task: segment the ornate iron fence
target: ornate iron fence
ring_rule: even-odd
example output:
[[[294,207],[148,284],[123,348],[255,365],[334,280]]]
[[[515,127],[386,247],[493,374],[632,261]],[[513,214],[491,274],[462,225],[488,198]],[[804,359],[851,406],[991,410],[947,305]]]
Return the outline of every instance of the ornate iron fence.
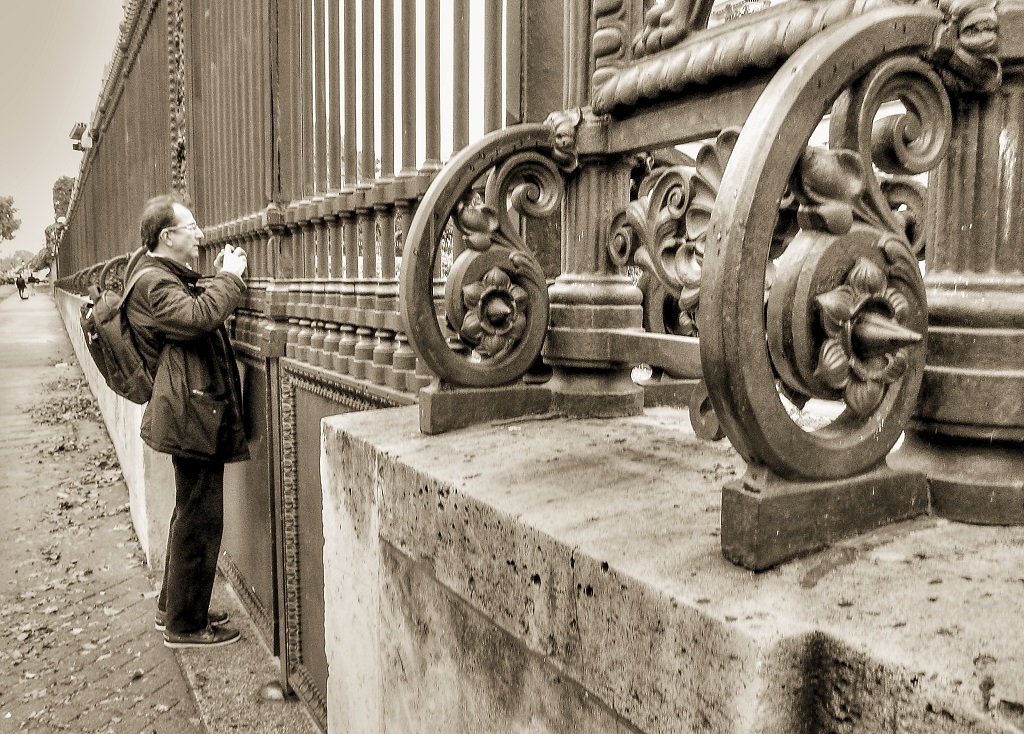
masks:
[[[259,627],[282,659],[283,677],[323,720],[327,670],[323,645],[322,530],[320,526],[319,421],[326,414],[407,404],[430,378],[409,345],[397,300],[402,240],[421,197],[447,157],[487,131],[545,115],[561,103],[561,7],[552,3],[525,16],[518,0],[432,2],[351,0],[136,0],[126,5],[126,18],[95,117],[58,255],[59,288],[82,295],[98,278],[115,287],[137,242],[137,214],[148,197],[173,189],[186,195],[206,234],[198,266],[205,270],[225,241],[244,246],[249,254],[248,293],[230,325],[244,379],[253,461],[226,476],[227,528],[221,565],[247,603]],[[547,254],[550,268],[557,269],[557,252]]]
[[[1019,368],[1020,215],[1010,203],[1018,182],[1020,84],[1015,71],[1024,57],[1024,14],[1014,4],[833,0],[775,4],[626,0],[379,2],[366,0],[148,0],[129,4],[124,32],[96,118],[59,255],[62,288],[79,291],[104,262],[133,247],[130,217],[149,196],[169,188],[187,192],[207,230],[203,266],[225,241],[250,252],[249,293],[232,326],[243,359],[264,386],[253,409],[265,431],[261,470],[273,487],[260,506],[277,519],[260,553],[280,565],[276,589],[254,589],[251,604],[265,612],[292,684],[318,708],[327,665],[302,640],[320,640],[315,603],[301,579],[317,579],[317,559],[302,549],[319,538],[318,420],[330,412],[420,402],[422,430],[432,432],[511,414],[626,415],[660,399],[686,404],[698,435],[729,440],[749,465],[743,481],[724,488],[722,550],[735,562],[759,570],[847,535],[933,509],[976,522],[1022,522],[1019,448],[1024,412]],[[948,440],[957,440],[958,462],[940,457]],[[236,501],[247,502],[248,481],[239,480]],[[909,427],[908,448],[889,454]]]

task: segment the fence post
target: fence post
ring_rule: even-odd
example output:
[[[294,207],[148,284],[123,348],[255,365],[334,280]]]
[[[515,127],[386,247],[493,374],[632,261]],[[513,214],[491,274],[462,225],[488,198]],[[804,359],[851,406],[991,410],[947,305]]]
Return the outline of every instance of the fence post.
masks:
[[[627,206],[629,194],[629,164],[624,160],[580,160],[580,170],[567,181],[562,220],[562,272],[549,289],[551,305],[550,326],[542,357],[555,370],[550,384],[556,409],[571,415],[631,415],[643,411],[643,390],[631,380],[631,367],[613,352],[607,330],[642,327],[641,292],[611,261],[607,245],[613,216]],[[579,72],[591,54],[592,20],[589,3],[570,0],[564,4],[564,108],[584,108],[590,100],[590,76]]]
[[[1024,452],[1020,451],[1024,436],[1024,248],[1024,214],[1020,210],[1021,168],[1017,162],[1024,148],[1020,134],[1024,118],[1024,79],[1009,70],[1024,60],[1021,22],[1001,13],[1001,59],[1006,72],[998,92],[989,95],[957,95],[949,157],[929,179],[926,287],[929,317],[927,365],[915,420],[896,461],[928,474],[933,512],[952,519],[987,524],[1024,524]]]

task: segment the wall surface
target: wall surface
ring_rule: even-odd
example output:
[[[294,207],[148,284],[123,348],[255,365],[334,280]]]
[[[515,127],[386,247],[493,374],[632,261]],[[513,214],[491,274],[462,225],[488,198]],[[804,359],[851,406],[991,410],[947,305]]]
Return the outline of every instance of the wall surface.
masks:
[[[416,407],[326,418],[322,458],[329,731],[350,734],[413,732],[774,732],[788,734],[823,731],[892,732],[1010,731],[1023,701],[1024,638],[1006,633],[1019,624],[1024,588],[1016,579],[1024,561],[1024,529],[961,526],[927,517],[878,531],[762,574],[752,574],[723,560],[719,545],[720,486],[745,468],[726,442],[706,443],[695,439],[684,413],[659,407],[639,417],[611,420],[542,419],[490,424],[432,437],[419,434]]]
[[[116,453],[129,493],[131,515],[137,536],[146,554],[148,566],[158,574],[162,572],[166,554],[167,530],[174,504],[174,480],[170,457],[152,450],[141,441],[139,434],[144,407],[130,402],[113,393],[106,385],[87,349],[79,319],[84,298],[56,289],[55,301],[77,357],[98,405]]]

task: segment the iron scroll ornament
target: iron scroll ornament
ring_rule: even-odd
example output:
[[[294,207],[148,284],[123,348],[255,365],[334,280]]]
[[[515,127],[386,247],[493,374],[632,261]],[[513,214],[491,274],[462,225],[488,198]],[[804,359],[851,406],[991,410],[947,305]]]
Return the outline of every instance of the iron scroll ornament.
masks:
[[[701,306],[698,316],[702,364],[713,406],[731,442],[749,464],[766,467],[784,478],[807,481],[831,480],[853,476],[878,465],[895,443],[912,414],[923,375],[927,321],[923,281],[904,229],[868,180],[875,175],[852,136],[843,140],[852,150],[816,152],[805,144],[832,102],[873,68],[886,67],[894,57],[919,58],[927,53],[944,18],[935,9],[917,6],[876,10],[823,32],[799,49],[774,77],[753,109],[737,141],[716,200],[702,265]],[[778,270],[765,307],[764,282],[781,202],[794,187],[800,195],[800,232],[777,263]],[[844,400],[846,410],[826,428],[805,431],[790,414],[780,394]],[[924,166],[937,164],[946,147],[932,144]],[[948,119],[928,126],[928,135],[948,136]],[[944,96],[945,90],[923,82],[922,88]]]
[[[565,186],[559,166],[573,159],[564,146],[565,131],[548,124],[527,124],[492,133],[455,155],[433,181],[414,215],[403,253],[400,289],[401,309],[411,347],[442,382],[454,386],[482,388],[507,384],[521,377],[540,355],[547,329],[549,306],[546,280],[541,267],[512,224],[510,210],[526,217],[547,217],[559,212]],[[466,249],[455,257],[443,292],[445,331],[436,313],[434,284],[442,240],[449,220],[461,232]]]

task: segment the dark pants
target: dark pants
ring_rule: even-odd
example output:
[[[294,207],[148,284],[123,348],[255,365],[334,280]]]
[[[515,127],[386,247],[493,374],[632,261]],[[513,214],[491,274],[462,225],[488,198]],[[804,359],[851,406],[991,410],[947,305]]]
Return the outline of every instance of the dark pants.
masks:
[[[224,462],[172,457],[176,489],[176,500],[170,523],[164,579],[158,602],[159,609],[166,611],[166,630],[176,632],[192,632],[205,628],[208,623],[207,616],[214,583],[223,530],[223,488]]]

